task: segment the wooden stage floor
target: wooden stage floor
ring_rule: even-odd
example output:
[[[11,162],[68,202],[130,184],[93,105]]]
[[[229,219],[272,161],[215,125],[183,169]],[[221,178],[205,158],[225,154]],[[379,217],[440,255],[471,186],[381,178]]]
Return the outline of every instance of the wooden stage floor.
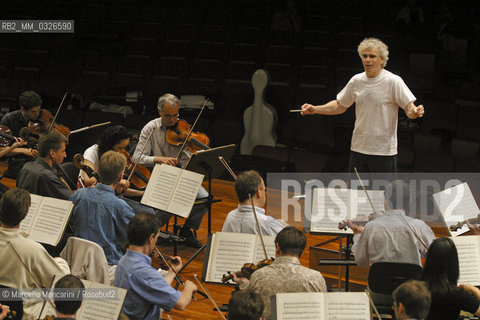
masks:
[[[229,181],[217,180],[213,180],[212,185],[212,193],[216,199],[221,199],[221,202],[213,204],[212,210],[211,229],[213,233],[221,231],[223,223],[229,211],[233,210],[238,204],[234,189],[234,183]],[[203,320],[220,318],[217,312],[213,311],[213,307],[210,301],[202,296],[196,295],[199,301],[193,301],[186,310],[182,311],[172,310],[168,315],[173,319],[201,319]],[[204,284],[215,300],[218,306],[228,302],[233,290],[232,286],[216,284]],[[197,274],[200,279],[202,272],[205,249],[193,260],[181,274],[182,280],[191,280],[195,282],[192,275]],[[303,266],[310,266],[310,247],[330,239],[333,237],[320,236],[307,234],[307,247],[300,260]],[[202,243],[206,243],[208,235],[208,220],[206,215],[197,234]],[[196,249],[182,246],[178,248],[178,255],[181,256],[184,263],[196,252]],[[331,280],[339,277],[335,273],[339,267],[330,267],[329,272],[333,270],[333,273],[321,272],[326,276],[330,277],[326,282],[333,287],[338,287],[339,284],[337,280]],[[360,270],[360,281],[353,280],[353,284],[357,283],[361,286],[352,285],[351,290],[362,290],[365,283],[362,279],[366,279],[366,271]],[[160,246],[160,250],[166,254],[173,255],[173,246]],[[4,177],[0,182],[10,187],[15,187],[15,181]],[[269,209],[267,204],[267,214],[277,217],[281,216],[278,210]],[[330,249],[337,250],[339,246],[338,242],[333,242],[325,246]],[[313,257],[312,268],[318,269],[317,265],[318,257]],[[292,224],[300,228],[303,222],[299,221]],[[0,173],[5,168],[5,164],[0,163]],[[179,224],[184,223],[179,217]],[[207,188],[207,184],[203,185]],[[165,314],[163,318],[167,318]]]

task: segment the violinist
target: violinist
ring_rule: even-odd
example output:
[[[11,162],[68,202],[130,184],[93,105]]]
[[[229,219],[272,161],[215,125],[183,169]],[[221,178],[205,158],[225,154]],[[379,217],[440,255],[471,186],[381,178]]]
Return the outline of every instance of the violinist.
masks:
[[[306,243],[306,237],[301,231],[292,226],[286,227],[277,234],[275,239],[276,253],[276,259],[272,264],[257,270],[253,273],[249,281],[243,278],[234,277],[234,281],[240,284],[240,290],[250,289],[261,297],[265,306],[262,319],[267,320],[272,319],[270,308],[270,297],[278,293],[301,292],[327,292],[326,284],[321,272],[304,267],[300,264],[299,259],[305,249]]]
[[[141,213],[134,216],[129,224],[127,233],[129,245],[127,252],[119,261],[116,272],[114,286],[126,289],[128,290],[122,311],[129,319],[159,319],[161,314],[161,308],[167,312],[173,308],[180,310],[184,310],[191,302],[193,292],[197,290],[197,286],[192,282],[188,280],[184,282],[184,288],[182,292],[174,289],[171,285],[176,273],[181,269],[182,265],[181,258],[177,256],[172,266],[173,270],[169,269],[168,274],[164,277],[154,268],[151,265],[151,260],[150,255],[153,251],[159,235],[160,224],[156,216],[148,213]]]
[[[72,213],[74,234],[76,236],[99,244],[104,250],[112,277],[117,264],[122,255],[122,246],[126,239],[127,229],[128,224],[135,214],[131,207],[122,199],[117,197],[114,191],[122,178],[126,163],[125,157],[120,153],[113,151],[108,151],[101,156],[99,163],[99,172],[101,183],[97,183],[95,187],[91,188],[80,188],[72,195],[70,199],[74,204],[74,208]]]
[[[423,221],[409,217],[406,213],[410,203],[410,190],[408,184],[400,180],[396,180],[389,183],[386,188],[385,194],[391,196],[385,203],[386,210],[384,214],[367,223],[364,227],[351,224],[350,226],[354,233],[352,251],[355,257],[355,260],[358,265],[367,267],[376,262],[399,262],[416,264],[421,265],[421,257],[426,255],[426,250],[423,246],[423,244],[428,247],[435,238],[434,234],[430,227]],[[416,239],[416,235],[421,240]]]
[[[158,98],[157,106],[160,117],[153,120],[146,124],[142,130],[133,158],[134,162],[140,159],[138,163],[148,167],[152,167],[156,164],[179,165],[183,168],[187,163],[190,156],[189,152],[185,150],[179,155],[179,159],[176,158],[181,146],[169,144],[166,139],[167,130],[177,124],[179,117],[179,100],[175,95],[167,93]],[[200,248],[203,244],[196,238],[195,233],[190,229],[198,230],[204,215],[208,210],[203,207],[194,207],[191,213],[185,222],[178,235],[186,238],[186,244],[192,247]],[[209,197],[205,189],[201,187],[196,199]],[[155,129],[147,145],[146,144],[148,138],[153,129]]]
[[[19,175],[16,183],[18,187],[25,189],[34,194],[68,200],[73,192],[59,174],[58,168],[61,164],[66,156],[66,145],[68,141],[63,135],[58,132],[53,131],[41,137],[38,144],[38,148],[39,156],[35,161],[26,163],[20,171]]]
[[[31,202],[31,198],[28,191],[18,188],[13,188],[6,192],[0,201],[0,220],[1,224],[0,229],[0,259],[1,263],[0,274],[0,284],[13,288],[38,288],[38,286],[49,288],[53,276],[62,276],[71,272],[66,261],[60,258],[55,258],[51,257],[41,244],[26,237],[25,233],[20,228],[21,224],[27,215]],[[25,319],[38,315],[43,304],[43,301],[30,301],[24,303],[24,311]]]
[[[255,170],[246,171],[239,175],[235,183],[235,190],[240,203],[236,209],[228,213],[227,217],[223,225],[222,232],[231,232],[257,234],[258,230],[252,211],[251,201],[252,201],[254,202],[255,210],[260,227],[263,235],[274,236],[286,226],[285,222],[266,215],[264,207],[266,202],[266,188],[263,179]],[[253,196],[250,201],[249,195]]]
[[[85,288],[81,280],[75,275],[70,274],[63,276],[55,285],[54,290],[54,300],[56,312],[55,320],[60,319],[75,319],[77,311],[81,307],[82,303],[82,299],[84,295]],[[68,297],[74,297],[72,300],[68,299]]]

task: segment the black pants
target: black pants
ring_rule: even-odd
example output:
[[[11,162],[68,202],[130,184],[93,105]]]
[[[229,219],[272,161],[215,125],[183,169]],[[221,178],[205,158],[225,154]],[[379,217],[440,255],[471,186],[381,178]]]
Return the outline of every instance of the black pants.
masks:
[[[354,172],[355,167],[359,172],[380,173],[397,173],[397,155],[390,156],[368,155],[352,151],[350,151],[349,168],[349,172]]]

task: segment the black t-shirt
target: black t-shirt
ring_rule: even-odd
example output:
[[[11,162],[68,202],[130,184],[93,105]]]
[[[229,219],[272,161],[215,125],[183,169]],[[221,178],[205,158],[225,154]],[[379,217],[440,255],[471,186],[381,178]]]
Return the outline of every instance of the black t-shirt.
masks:
[[[8,113],[1,119],[0,124],[0,125],[4,125],[9,127],[12,131],[12,135],[18,138],[20,129],[28,126],[28,122],[24,119],[22,115],[21,110],[17,110]]]
[[[474,313],[478,310],[480,303],[479,299],[474,295],[459,287],[456,287],[451,290],[450,294],[443,296],[432,294],[432,302],[427,320],[457,320],[461,310],[468,311],[466,312]]]

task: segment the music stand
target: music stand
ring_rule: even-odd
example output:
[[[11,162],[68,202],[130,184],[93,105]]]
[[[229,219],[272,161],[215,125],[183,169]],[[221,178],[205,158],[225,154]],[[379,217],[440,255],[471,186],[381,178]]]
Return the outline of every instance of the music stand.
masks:
[[[235,144],[233,144],[200,151],[192,154],[185,168],[187,170],[202,174],[204,175],[204,180],[208,180],[208,196],[204,204],[207,208],[208,212],[208,235],[211,235],[211,207],[213,202],[219,202],[214,200],[211,192],[211,182],[212,178],[216,178],[222,175],[225,169],[225,168],[219,158],[224,158],[222,159],[228,162],[231,158],[234,152]],[[202,245],[182,267],[178,272],[179,273],[188,266],[188,264],[196,258],[206,247],[206,245]]]

